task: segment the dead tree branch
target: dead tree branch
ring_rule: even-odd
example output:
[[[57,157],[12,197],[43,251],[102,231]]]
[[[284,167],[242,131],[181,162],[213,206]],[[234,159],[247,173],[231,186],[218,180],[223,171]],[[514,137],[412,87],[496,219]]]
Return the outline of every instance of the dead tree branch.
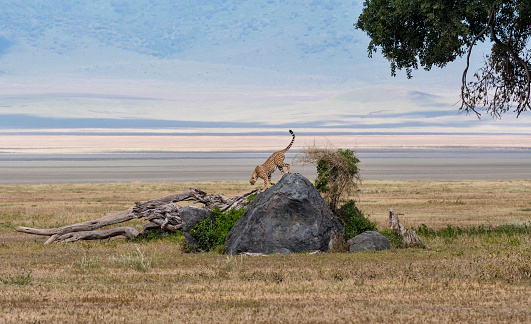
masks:
[[[116,236],[124,236],[128,238],[132,238],[139,235],[138,231],[131,227],[122,227],[106,230],[97,230],[103,227],[125,222],[134,219],[142,219],[148,222],[145,226],[141,234],[145,235],[149,230],[158,229],[174,232],[181,230],[183,226],[179,211],[180,207],[175,203],[185,201],[190,201],[203,204],[205,209],[211,209],[217,206],[223,211],[233,208],[241,208],[247,205],[249,196],[257,192],[257,190],[253,190],[242,195],[228,198],[222,194],[209,194],[197,188],[191,188],[187,191],[146,201],[137,202],[135,205],[120,213],[112,215],[105,216],[99,219],[78,223],[57,228],[45,229],[40,229],[25,227],[16,227],[14,231],[37,235],[50,236],[44,244],[49,244],[55,242],[71,242],[81,240],[90,240],[105,239]]]

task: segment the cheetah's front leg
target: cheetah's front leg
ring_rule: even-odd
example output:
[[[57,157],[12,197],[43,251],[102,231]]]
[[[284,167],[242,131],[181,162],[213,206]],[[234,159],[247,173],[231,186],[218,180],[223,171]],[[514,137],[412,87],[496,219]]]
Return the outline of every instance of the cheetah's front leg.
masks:
[[[267,189],[267,179],[264,179],[264,186],[262,190],[260,191],[263,192]]]

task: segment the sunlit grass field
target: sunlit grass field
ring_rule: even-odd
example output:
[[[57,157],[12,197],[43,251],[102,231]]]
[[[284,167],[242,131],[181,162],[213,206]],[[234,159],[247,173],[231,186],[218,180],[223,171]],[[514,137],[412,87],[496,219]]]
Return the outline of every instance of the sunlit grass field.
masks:
[[[376,322],[491,323],[529,323],[531,317],[531,181],[416,181],[364,181],[355,199],[359,208],[382,229],[387,229],[389,208],[393,208],[404,225],[415,228],[425,225],[434,234],[421,236],[426,248],[395,249],[379,252],[274,255],[258,257],[224,255],[209,253],[188,254],[183,252],[183,236],[171,236],[158,239],[128,241],[117,239],[104,241],[43,245],[45,238],[14,232],[16,226],[50,228],[98,218],[125,210],[137,201],[151,199],[197,187],[210,193],[240,194],[253,188],[246,182],[154,183],[0,186],[0,323],[246,323],[372,323]],[[495,229],[501,227],[515,228],[508,231],[471,231],[466,229]],[[136,221],[129,224],[140,230],[144,222]],[[449,227],[463,231],[443,231]]]

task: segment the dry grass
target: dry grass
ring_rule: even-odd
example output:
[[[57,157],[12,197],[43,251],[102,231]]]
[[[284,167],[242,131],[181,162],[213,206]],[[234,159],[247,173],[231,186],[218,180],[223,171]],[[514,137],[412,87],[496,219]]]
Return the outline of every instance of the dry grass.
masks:
[[[217,182],[199,184],[155,183],[19,186],[0,186],[0,292],[0,323],[188,323],[211,322],[221,323],[246,322],[272,323],[415,322],[452,323],[459,322],[494,323],[525,323],[531,320],[531,243],[529,235],[487,235],[424,239],[430,249],[391,250],[375,253],[327,253],[319,255],[300,254],[287,256],[249,257],[182,253],[178,238],[136,243],[119,240],[43,245],[41,239],[12,231],[15,225],[50,227],[99,217],[127,209],[135,201],[158,197],[196,186],[210,192],[222,192],[229,195],[245,192],[250,188],[246,182]],[[377,221],[380,228],[386,227],[388,209],[393,208],[407,225],[416,226],[425,223],[428,227],[494,225],[503,223],[531,221],[531,181],[366,181],[361,187],[359,207]]]
[[[400,220],[408,226],[417,226],[424,223],[430,227],[437,228],[444,227],[448,224],[459,226],[498,225],[511,222],[525,222],[531,220],[531,180],[485,181],[481,180],[473,181],[443,181],[415,180],[413,181],[365,181],[361,187],[361,191],[356,199],[359,200],[359,207],[374,220],[378,222],[379,227],[387,226],[389,208],[393,208],[399,215]]]

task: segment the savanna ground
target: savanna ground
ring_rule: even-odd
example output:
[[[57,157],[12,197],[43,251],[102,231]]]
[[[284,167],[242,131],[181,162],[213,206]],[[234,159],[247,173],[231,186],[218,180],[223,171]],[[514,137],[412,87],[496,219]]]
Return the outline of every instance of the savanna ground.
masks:
[[[247,182],[160,183],[0,186],[0,323],[234,323],[251,322],[274,323],[423,322],[446,323],[530,323],[531,316],[531,181],[365,181],[356,199],[361,210],[382,229],[388,228],[388,208],[393,208],[407,227],[417,227],[423,224],[434,230],[447,228],[474,229],[513,225],[516,231],[465,232],[449,231],[449,235],[426,235],[421,237],[427,248],[395,249],[379,252],[273,255],[261,257],[231,256],[209,253],[188,254],[183,252],[183,236],[173,236],[150,240],[89,242],[43,245],[44,238],[13,232],[16,226],[50,228],[88,220],[125,210],[136,201],[160,197],[196,186],[210,193],[240,194],[250,189]],[[140,230],[144,223],[139,221],[133,225]]]

